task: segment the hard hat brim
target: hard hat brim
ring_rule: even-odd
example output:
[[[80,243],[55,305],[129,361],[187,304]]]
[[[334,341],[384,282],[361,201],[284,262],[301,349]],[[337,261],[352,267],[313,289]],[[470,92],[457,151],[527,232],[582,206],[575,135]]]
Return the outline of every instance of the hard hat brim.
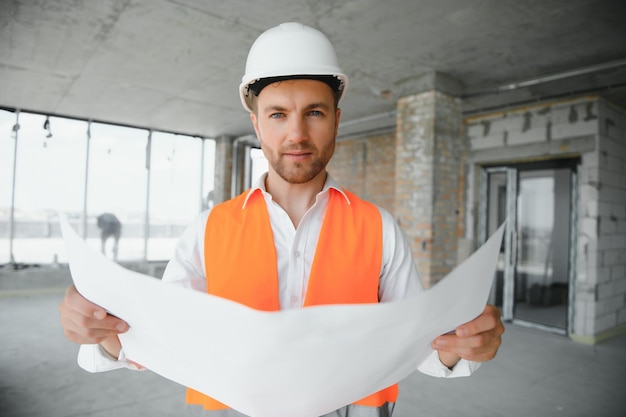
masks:
[[[348,78],[344,74],[340,73],[329,74],[325,73],[323,74],[292,74],[281,76],[276,76],[260,77],[241,83],[239,88],[241,102],[244,108],[250,112],[253,112],[252,105],[253,96],[258,95],[261,90],[266,86],[279,81],[290,79],[309,79],[324,82],[337,94],[337,101],[339,102],[345,93],[348,82]],[[330,79],[336,80],[336,82],[331,81]],[[258,87],[254,88],[255,84]]]

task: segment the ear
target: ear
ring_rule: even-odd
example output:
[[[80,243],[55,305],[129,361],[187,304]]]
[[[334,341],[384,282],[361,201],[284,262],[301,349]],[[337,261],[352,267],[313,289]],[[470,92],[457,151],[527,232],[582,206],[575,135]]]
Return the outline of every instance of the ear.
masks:
[[[335,130],[335,137],[337,136],[338,132],[339,123],[340,123],[341,110],[342,109],[338,108],[336,110]]]
[[[261,137],[259,132],[258,123],[258,119],[256,114],[254,113],[256,112],[250,112],[250,118],[258,140],[261,142]]]

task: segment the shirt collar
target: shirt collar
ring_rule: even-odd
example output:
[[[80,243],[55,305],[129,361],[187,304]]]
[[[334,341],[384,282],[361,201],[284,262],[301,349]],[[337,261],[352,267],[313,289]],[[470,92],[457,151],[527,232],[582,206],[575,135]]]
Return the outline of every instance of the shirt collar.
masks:
[[[271,194],[268,193],[265,186],[265,181],[267,176],[267,172],[258,178],[250,188],[242,206],[242,211],[247,206],[248,201],[253,194],[260,191],[263,195],[268,195],[271,199]],[[337,191],[345,198],[348,205],[352,204],[351,203],[348,197],[335,180],[331,176],[329,173],[327,176],[323,189],[317,194],[318,198],[321,196],[329,193],[331,188]]]

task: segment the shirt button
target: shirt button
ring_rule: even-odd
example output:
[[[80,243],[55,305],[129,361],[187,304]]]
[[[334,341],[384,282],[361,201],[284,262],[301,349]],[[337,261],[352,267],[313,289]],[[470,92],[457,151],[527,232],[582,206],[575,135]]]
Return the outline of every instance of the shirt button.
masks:
[[[294,253],[294,257],[297,258],[299,258],[301,254],[299,251],[295,251]]]

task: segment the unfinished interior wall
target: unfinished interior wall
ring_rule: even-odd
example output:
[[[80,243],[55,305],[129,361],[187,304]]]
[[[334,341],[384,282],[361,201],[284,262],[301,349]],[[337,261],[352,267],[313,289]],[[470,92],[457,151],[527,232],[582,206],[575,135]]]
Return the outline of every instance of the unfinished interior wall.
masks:
[[[595,248],[588,248],[588,252],[595,249],[595,265],[588,266],[587,271],[597,273],[595,278],[588,276],[588,285],[595,285],[595,298],[587,302],[587,306],[594,314],[585,320],[582,334],[601,338],[626,328],[626,110],[618,108],[605,100],[598,100],[598,138],[597,161],[597,175],[588,182],[595,185],[594,196],[597,202],[596,211],[588,216],[587,232],[593,236],[595,227]]]
[[[214,203],[216,204],[227,200],[231,198],[231,182],[232,172],[233,138],[227,136],[223,136],[215,139],[216,144],[215,153],[215,159],[214,182],[215,186],[214,193]]]
[[[561,158],[579,157],[577,194],[576,206],[578,218],[574,228],[576,246],[572,252],[576,259],[573,281],[570,286],[572,297],[569,331],[572,338],[585,342],[592,343],[623,329],[626,325],[626,160],[626,125],[624,111],[596,97],[583,97],[576,99],[542,103],[532,106],[469,118],[466,122],[470,148],[468,163],[469,174],[466,225],[466,239],[476,243],[478,219],[480,166],[487,164],[505,164]]]
[[[463,200],[465,174],[463,161],[466,151],[465,139],[459,99],[437,90],[432,89],[415,95],[401,98],[398,102],[396,131],[388,134],[338,141],[334,156],[329,166],[329,171],[344,187],[389,210],[399,223],[408,240],[424,286],[429,287],[442,278],[457,265],[458,239],[464,235],[463,218],[464,209]]]
[[[445,115],[444,107],[437,107],[434,92],[400,99],[397,132],[382,135],[353,138],[339,141],[329,171],[344,187],[392,212],[410,241],[421,275],[429,277],[423,284],[431,286],[430,273],[433,261],[433,222],[419,222],[418,216],[452,224],[455,213],[463,220],[454,225],[456,242],[436,251],[449,257],[449,267],[456,264],[478,245],[479,174],[482,165],[515,163],[576,157],[580,159],[576,192],[575,257],[574,280],[572,284],[570,337],[581,342],[592,343],[626,329],[626,112],[597,97],[584,97],[568,100],[540,103],[536,105],[472,117],[465,120],[466,142],[451,134],[438,147],[434,135],[438,123],[453,125]],[[433,186],[433,175],[450,174],[440,177],[439,185]],[[463,256],[455,256],[461,247],[465,247]],[[443,205],[434,203],[434,198],[441,198]],[[463,165],[457,168],[452,165],[455,161]]]
[[[409,240],[424,286],[429,287],[435,284],[457,265],[458,238],[463,232],[463,190],[466,141],[463,129],[460,102],[458,98],[437,90],[431,90],[416,95],[400,98],[397,107],[396,157],[396,215]]]
[[[340,140],[336,144],[335,153],[328,166],[328,171],[341,186],[363,198],[386,209],[394,214],[395,153],[395,131],[390,133],[372,136],[366,136]]]

